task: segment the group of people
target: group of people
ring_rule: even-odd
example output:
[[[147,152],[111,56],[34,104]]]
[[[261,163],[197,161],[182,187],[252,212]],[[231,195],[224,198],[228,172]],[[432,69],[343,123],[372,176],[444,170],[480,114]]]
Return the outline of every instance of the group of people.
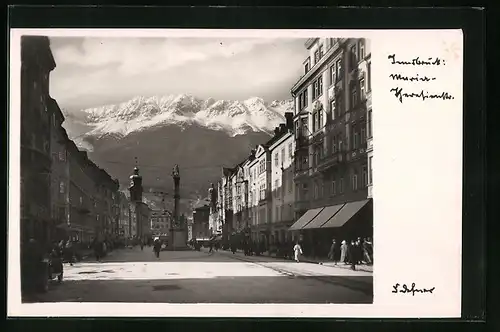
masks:
[[[334,238],[330,247],[328,258],[336,264],[339,262],[346,264],[350,264],[352,269],[355,269],[356,265],[364,263],[369,265],[373,264],[373,245],[371,239],[367,238],[362,239],[359,237],[355,240],[347,241],[343,240],[339,246]]]

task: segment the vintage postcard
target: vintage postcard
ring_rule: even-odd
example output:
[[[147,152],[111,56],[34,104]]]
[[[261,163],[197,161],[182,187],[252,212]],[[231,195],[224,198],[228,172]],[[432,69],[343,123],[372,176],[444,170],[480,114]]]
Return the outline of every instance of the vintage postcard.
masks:
[[[14,316],[89,316],[394,317],[460,317],[461,311],[463,76],[463,36],[461,30],[269,30],[12,29],[10,44],[10,167],[9,189],[8,314]]]

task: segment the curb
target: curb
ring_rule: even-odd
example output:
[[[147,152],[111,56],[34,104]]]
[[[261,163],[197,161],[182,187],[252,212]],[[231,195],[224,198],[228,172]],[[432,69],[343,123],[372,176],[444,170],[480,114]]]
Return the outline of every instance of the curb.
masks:
[[[326,264],[322,262],[313,261],[313,260],[301,258],[301,262],[312,264],[324,265],[325,266],[338,268],[345,269],[351,269],[351,265],[331,265],[328,261]],[[369,273],[373,273],[373,271],[368,269],[362,268],[361,269],[359,265],[356,266],[356,271],[360,271]],[[261,255],[261,257],[266,257],[276,259],[283,259],[281,258],[269,255]],[[291,259],[285,259],[288,261],[294,261]]]

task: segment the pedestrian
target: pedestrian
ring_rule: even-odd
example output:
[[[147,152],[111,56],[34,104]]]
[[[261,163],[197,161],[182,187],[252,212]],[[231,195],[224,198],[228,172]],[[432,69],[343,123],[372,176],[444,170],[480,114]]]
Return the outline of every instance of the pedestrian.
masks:
[[[153,246],[153,250],[155,254],[156,258],[159,258],[161,249],[161,243],[158,237],[154,241]]]
[[[211,240],[209,240],[209,253],[213,253],[213,241]]]
[[[347,254],[348,248],[347,243],[344,239],[341,244],[341,253],[340,262],[347,264]]]
[[[96,239],[94,242],[93,247],[96,260],[96,261],[100,261],[102,253],[102,243]]]
[[[356,243],[353,239],[348,247],[348,259],[351,265],[351,269],[355,271],[356,267],[358,257],[358,253]]]
[[[144,245],[143,239],[142,241],[141,239],[140,244],[141,251],[143,251]]]
[[[302,255],[302,249],[298,241],[297,241],[294,247],[293,248],[295,260],[298,264],[300,261],[300,255]]]
[[[64,254],[63,254],[66,261],[66,262],[70,263],[71,266],[73,266],[74,258],[74,249],[73,244],[71,240],[68,240],[66,244],[64,250]]]
[[[369,239],[370,238],[365,238],[363,242],[363,251],[366,263],[370,265],[373,263],[372,252],[372,244]]]
[[[336,240],[334,239],[332,239],[332,244],[331,244],[328,256],[329,259],[333,261],[336,266],[337,264],[337,249]]]

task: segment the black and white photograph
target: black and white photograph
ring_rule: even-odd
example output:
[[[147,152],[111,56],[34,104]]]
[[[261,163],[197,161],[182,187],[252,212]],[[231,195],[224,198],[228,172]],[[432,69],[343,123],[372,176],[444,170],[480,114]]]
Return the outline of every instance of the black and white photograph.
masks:
[[[365,38],[199,38],[59,37],[26,35],[21,37],[21,281],[23,302],[286,303],[373,303],[373,248],[371,63],[370,40]]]

